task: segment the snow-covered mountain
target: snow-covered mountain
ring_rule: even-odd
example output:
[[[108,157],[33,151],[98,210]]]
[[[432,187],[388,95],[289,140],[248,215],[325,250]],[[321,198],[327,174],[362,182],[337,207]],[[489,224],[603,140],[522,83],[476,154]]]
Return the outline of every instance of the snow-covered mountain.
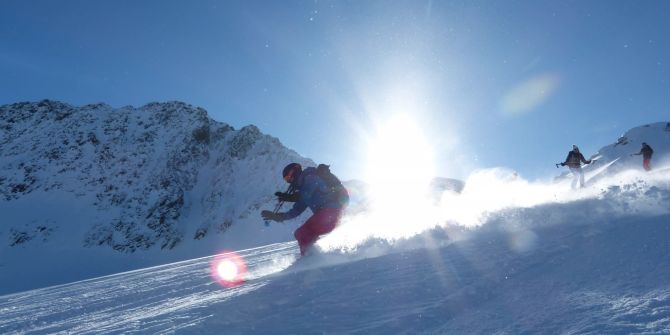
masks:
[[[212,120],[205,110],[181,102],[151,103],[139,108],[128,107],[116,108],[101,104],[77,107],[55,101],[45,100],[0,106],[0,210],[2,217],[0,227],[0,269],[11,270],[13,262],[34,262],[36,267],[46,259],[50,262],[76,254],[99,254],[105,249],[125,254],[149,250],[192,250],[199,244],[202,253],[213,248],[244,246],[250,239],[260,244],[291,239],[291,227],[278,226],[272,233],[262,234],[264,227],[258,215],[259,207],[273,207],[273,192],[287,188],[280,176],[285,164],[294,161],[311,166],[315,164],[282,145],[277,138],[262,134],[253,124],[237,130],[226,124]]]

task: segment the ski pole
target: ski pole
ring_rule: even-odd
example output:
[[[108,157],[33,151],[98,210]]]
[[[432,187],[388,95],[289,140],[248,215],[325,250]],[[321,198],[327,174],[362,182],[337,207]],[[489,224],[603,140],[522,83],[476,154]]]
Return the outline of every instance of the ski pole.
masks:
[[[277,214],[283,205],[285,201],[283,200],[279,200],[275,207],[273,211],[274,214]],[[294,193],[294,189],[293,185],[289,185],[288,190],[287,188],[286,194],[290,194],[289,195]],[[269,226],[269,221],[267,220],[264,221],[265,225],[265,226]]]
[[[273,211],[274,215],[275,213],[276,215],[281,208],[284,202],[280,200],[276,205]],[[267,228],[270,225],[269,220],[265,220],[264,223]]]

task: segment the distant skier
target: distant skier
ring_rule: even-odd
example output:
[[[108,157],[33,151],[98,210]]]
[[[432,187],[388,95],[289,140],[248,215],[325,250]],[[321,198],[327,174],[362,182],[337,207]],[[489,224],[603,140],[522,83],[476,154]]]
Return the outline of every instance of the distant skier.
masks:
[[[581,167],[581,163],[589,164],[593,161],[590,160],[586,160],[576,145],[573,145],[573,149],[568,154],[566,160],[562,163],[559,164],[562,166],[568,166],[573,175],[573,180],[571,186],[575,190],[577,182],[579,179],[580,187],[583,188],[584,186],[584,174]]]
[[[651,160],[653,153],[653,149],[645,142],[643,142],[642,145],[640,152],[630,155],[642,155],[643,157],[643,167],[646,171],[650,171],[651,169]]]
[[[314,214],[293,233],[300,247],[301,256],[305,254],[321,235],[327,234],[334,230],[341,218],[344,209],[348,203],[348,193],[341,183],[330,171],[328,166],[321,164],[318,168],[310,167],[303,170],[299,163],[291,163],[286,166],[283,171],[284,180],[291,185],[287,193],[280,192],[274,193],[280,201],[296,202],[288,212],[281,213],[265,210],[260,213],[263,219],[281,222],[296,217],[309,207]]]

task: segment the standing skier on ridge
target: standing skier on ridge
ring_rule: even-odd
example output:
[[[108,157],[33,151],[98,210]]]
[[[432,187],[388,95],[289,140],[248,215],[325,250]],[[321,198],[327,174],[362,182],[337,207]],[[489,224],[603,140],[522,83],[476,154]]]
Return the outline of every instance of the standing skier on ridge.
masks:
[[[642,155],[643,157],[643,167],[646,171],[650,171],[651,169],[651,160],[653,153],[653,149],[645,142],[643,142],[642,145],[640,152],[633,154],[631,154],[631,156],[636,155]]]
[[[260,213],[263,219],[281,222],[299,216],[308,206],[314,214],[293,233],[299,244],[301,255],[305,255],[306,251],[313,245],[320,236],[331,232],[338,225],[344,209],[348,203],[348,193],[341,183],[330,171],[328,166],[321,164],[318,168],[310,167],[303,170],[299,163],[290,163],[283,170],[283,179],[291,185],[290,191],[285,193],[279,192],[275,193],[280,202],[296,202],[288,212],[280,213],[264,210]]]
[[[573,149],[568,154],[565,161],[559,165],[563,166],[568,166],[573,175],[573,180],[571,185],[572,189],[576,189],[577,180],[579,180],[580,186],[582,189],[584,186],[584,174],[581,167],[581,163],[589,164],[593,161],[589,160],[586,160],[583,155],[579,150],[579,148],[575,145],[573,145]]]

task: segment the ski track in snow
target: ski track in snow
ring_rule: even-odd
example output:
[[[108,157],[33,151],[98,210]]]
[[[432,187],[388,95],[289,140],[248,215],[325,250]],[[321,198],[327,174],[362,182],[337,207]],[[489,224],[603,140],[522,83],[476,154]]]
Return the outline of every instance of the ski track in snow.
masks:
[[[285,269],[298,251],[293,241],[238,252],[246,259],[249,269],[248,282],[235,288],[222,288],[210,279],[208,257],[0,297],[0,332],[4,334],[95,334],[126,333],[156,334],[173,333],[206,334],[308,334],[317,333],[352,334],[430,334],[440,333],[503,334],[529,333],[622,334],[638,333],[659,334],[670,332],[670,226],[670,214],[648,217],[632,216],[597,224],[568,223],[538,227],[533,230],[541,245],[531,250],[516,251],[507,233],[495,223],[447,246],[403,250],[370,258],[318,253]]]
[[[129,333],[140,331],[144,333],[162,333],[192,326],[211,316],[199,312],[213,305],[222,303],[239,295],[246,294],[265,285],[268,281],[254,280],[282,269],[273,262],[277,260],[293,260],[298,249],[294,241],[247,250],[239,253],[247,260],[249,282],[235,288],[224,288],[213,282],[210,276],[209,263],[213,256],[123,273],[0,297],[0,332],[4,334],[16,334],[33,333],[37,334],[56,333],[78,334]]]

